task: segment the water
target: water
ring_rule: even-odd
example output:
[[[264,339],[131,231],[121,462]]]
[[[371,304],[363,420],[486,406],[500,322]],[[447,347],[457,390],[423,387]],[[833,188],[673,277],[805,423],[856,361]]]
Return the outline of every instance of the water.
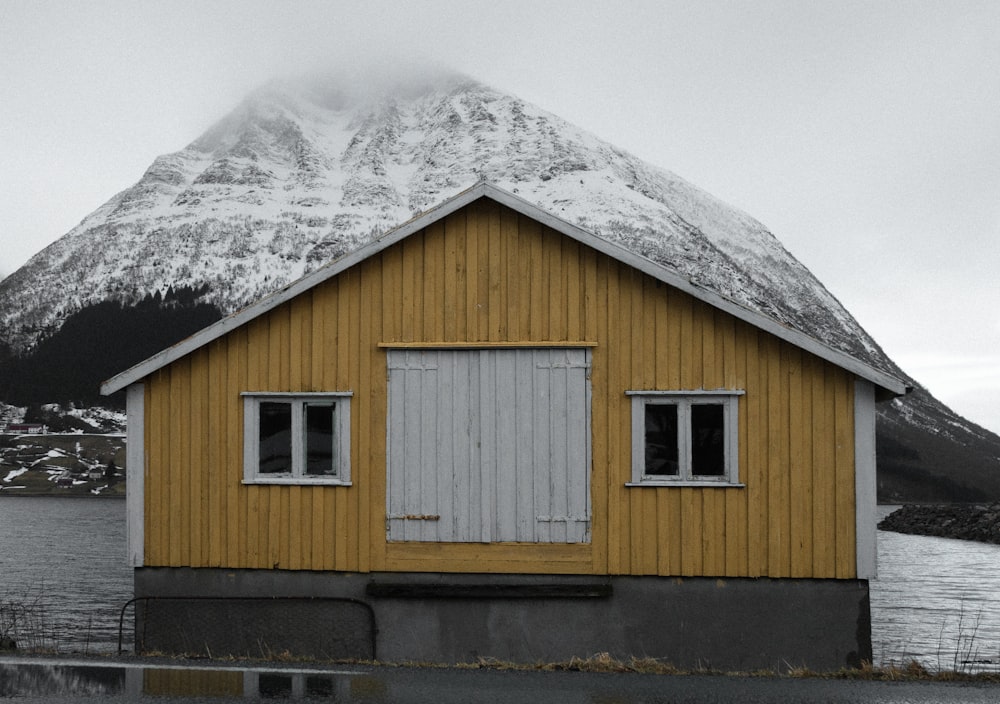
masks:
[[[0,634],[19,632],[22,644],[65,652],[107,652],[117,648],[119,614],[122,607],[132,596],[132,572],[126,563],[125,501],[113,499],[27,497],[2,496],[0,500]]]
[[[873,655],[876,662],[903,664],[914,659],[933,670],[1000,671],[1000,545],[878,531],[878,579],[871,583]],[[896,507],[879,507],[879,520],[890,512]]]
[[[43,646],[63,652],[109,652],[117,648],[119,610],[132,596],[132,575],[125,558],[125,501],[109,499],[25,497],[0,497],[0,636],[4,627],[4,607],[16,602],[31,607],[42,627]],[[871,583],[873,652],[877,664],[906,663],[915,659],[931,669],[1000,670],[1000,546],[879,531],[879,578]],[[892,509],[880,506],[880,519]],[[127,631],[126,647],[132,643]]]

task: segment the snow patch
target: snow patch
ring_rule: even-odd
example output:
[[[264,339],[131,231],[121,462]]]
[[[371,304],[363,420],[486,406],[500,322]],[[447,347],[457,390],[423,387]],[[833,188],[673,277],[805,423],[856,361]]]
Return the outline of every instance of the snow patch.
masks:
[[[27,472],[28,468],[23,467],[18,469],[10,470],[6,476],[2,481],[6,483],[10,482],[15,478]]]

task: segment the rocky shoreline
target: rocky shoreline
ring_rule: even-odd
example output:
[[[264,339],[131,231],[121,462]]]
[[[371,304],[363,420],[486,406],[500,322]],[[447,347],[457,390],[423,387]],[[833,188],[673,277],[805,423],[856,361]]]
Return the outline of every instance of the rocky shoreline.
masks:
[[[909,534],[942,537],[996,544],[1000,544],[1000,502],[989,504],[966,504],[906,505],[890,514],[878,524],[878,529]]]

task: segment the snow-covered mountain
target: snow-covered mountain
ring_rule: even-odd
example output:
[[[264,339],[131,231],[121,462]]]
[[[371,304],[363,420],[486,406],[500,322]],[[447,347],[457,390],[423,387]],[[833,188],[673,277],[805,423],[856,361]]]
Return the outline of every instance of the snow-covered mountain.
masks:
[[[484,179],[574,224],[667,266],[693,282],[894,375],[905,376],[845,309],[759,222],[666,170],[653,166],[533,105],[457,74],[413,80],[366,83],[327,77],[275,82],[260,89],[185,149],[157,158],[135,185],[113,197],[64,236],[0,282],[0,348],[5,341],[15,353],[25,353],[83,307],[111,299],[131,303],[172,287],[209,288],[203,298],[228,313],[357,247]],[[898,401],[887,410],[894,427],[967,438],[982,432],[918,389],[918,399]]]
[[[262,88],[184,150],[157,158],[138,182],[103,205],[62,238],[41,252],[0,286],[0,328],[17,352],[26,349],[81,306],[110,298],[132,301],[182,282],[210,285],[208,300],[228,313],[400,224],[479,181],[489,181],[573,223],[675,269],[691,281],[886,369],[892,367],[875,343],[834,298],[759,222],[667,171],[651,165],[530,104],[460,76],[450,75],[400,89],[369,90],[314,79],[272,84]]]

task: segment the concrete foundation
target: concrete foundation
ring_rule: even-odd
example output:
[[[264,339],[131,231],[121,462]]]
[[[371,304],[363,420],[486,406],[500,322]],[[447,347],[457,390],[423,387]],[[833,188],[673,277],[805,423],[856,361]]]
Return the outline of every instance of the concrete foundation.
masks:
[[[871,658],[869,591],[867,580],[737,579],[397,573],[370,574],[298,571],[167,568],[139,568],[135,573],[137,650],[246,655],[287,653],[304,656],[374,659],[386,662],[462,663],[484,658],[525,663],[565,661],[605,653],[617,658],[654,657],[683,668],[702,667],[732,670],[807,668],[826,670],[854,667]]]

